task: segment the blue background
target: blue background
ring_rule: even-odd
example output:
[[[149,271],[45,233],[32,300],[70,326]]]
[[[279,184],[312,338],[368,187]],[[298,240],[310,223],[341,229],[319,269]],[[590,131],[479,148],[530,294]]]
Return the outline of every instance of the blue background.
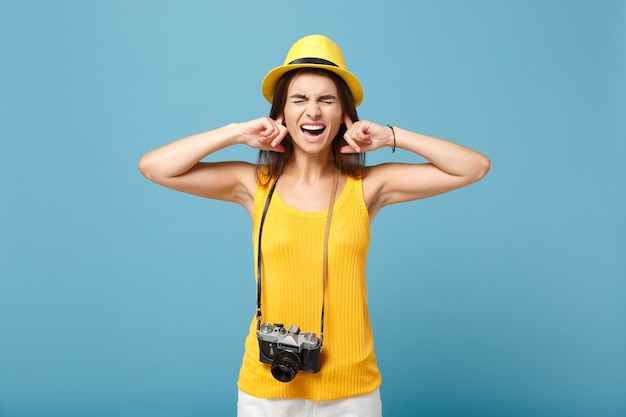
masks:
[[[382,396],[386,416],[626,416],[626,251],[625,226],[626,2],[622,1],[248,1],[0,1],[0,417],[168,416],[235,415],[237,377],[246,329],[255,309],[250,221],[241,207],[172,192],[144,180],[135,166],[143,153],[179,137],[268,114],[270,108],[259,92],[264,72],[281,63],[294,40],[312,33],[325,33],[343,48],[349,67],[366,86],[360,117],[458,141],[488,154],[494,166],[484,181],[444,196],[385,208],[373,223],[369,271],[370,306],[383,378]],[[409,153],[384,150],[368,155],[370,163],[420,160]],[[255,160],[254,150],[234,146],[213,158]]]

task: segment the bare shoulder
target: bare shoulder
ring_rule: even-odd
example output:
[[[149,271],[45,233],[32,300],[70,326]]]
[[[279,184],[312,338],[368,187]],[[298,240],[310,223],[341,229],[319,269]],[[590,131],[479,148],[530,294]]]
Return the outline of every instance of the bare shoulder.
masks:
[[[401,180],[404,176],[408,176],[412,177],[418,174],[420,170],[424,169],[424,164],[385,163],[382,164],[364,167],[362,175],[363,181],[364,192],[374,197],[380,194],[394,190],[401,187],[403,182]]]
[[[400,202],[397,195],[398,190],[402,189],[400,178],[408,176],[414,176],[419,169],[419,165],[415,165],[395,163],[384,163],[382,164],[364,167],[362,173],[364,198],[372,218],[384,206],[395,203]]]

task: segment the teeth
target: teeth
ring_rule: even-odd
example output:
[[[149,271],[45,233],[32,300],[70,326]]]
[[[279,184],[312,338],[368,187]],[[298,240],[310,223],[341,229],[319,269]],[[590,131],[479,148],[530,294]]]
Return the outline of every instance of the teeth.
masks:
[[[302,128],[308,130],[320,130],[324,129],[324,126],[322,125],[303,125]]]

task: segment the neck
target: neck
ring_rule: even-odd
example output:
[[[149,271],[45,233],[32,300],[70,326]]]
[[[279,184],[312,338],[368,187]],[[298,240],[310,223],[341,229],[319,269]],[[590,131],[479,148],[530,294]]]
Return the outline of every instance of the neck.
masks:
[[[296,153],[293,159],[285,168],[285,174],[289,175],[301,181],[311,182],[315,182],[333,175],[335,168],[334,161],[332,157],[329,153],[325,155],[312,155],[308,154],[304,155]]]

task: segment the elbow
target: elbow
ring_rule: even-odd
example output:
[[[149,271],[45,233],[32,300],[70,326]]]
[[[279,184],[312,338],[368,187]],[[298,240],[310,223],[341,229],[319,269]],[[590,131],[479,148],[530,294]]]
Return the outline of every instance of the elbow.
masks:
[[[485,156],[481,154],[477,159],[474,171],[474,182],[483,179],[487,174],[490,170],[491,166],[491,160]]]
[[[142,156],[138,163],[138,168],[141,174],[145,177],[150,180],[153,180],[154,176],[152,164],[151,165],[149,154],[147,154]]]

